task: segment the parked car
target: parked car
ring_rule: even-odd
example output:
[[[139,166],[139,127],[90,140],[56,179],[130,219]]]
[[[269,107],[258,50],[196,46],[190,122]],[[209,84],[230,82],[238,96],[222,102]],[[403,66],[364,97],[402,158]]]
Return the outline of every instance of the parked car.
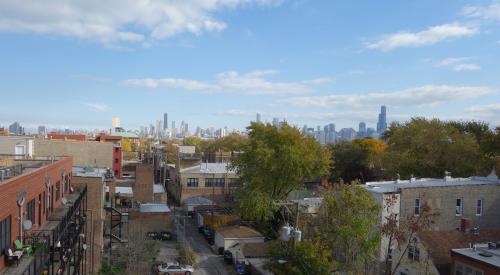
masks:
[[[172,239],[172,235],[171,232],[165,231],[163,231],[159,233],[159,239],[163,241],[171,240]]]
[[[247,267],[241,262],[237,262],[235,268],[236,274],[241,275],[245,275],[249,274]]]
[[[157,232],[147,232],[146,237],[146,239],[151,240],[158,240],[159,238],[159,233]]]
[[[192,266],[188,265],[181,265],[177,263],[166,263],[158,265],[158,274],[163,275],[190,275],[194,272],[194,268]]]
[[[225,262],[228,264],[232,264],[233,262],[233,256],[231,251],[225,250],[223,253],[223,257]]]

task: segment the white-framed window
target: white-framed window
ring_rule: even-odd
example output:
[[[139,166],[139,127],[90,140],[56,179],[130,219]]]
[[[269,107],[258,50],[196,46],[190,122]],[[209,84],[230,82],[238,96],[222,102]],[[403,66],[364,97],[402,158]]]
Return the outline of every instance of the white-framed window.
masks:
[[[419,214],[420,216],[421,208],[421,202],[420,198],[416,198],[415,201],[414,211],[414,215],[418,216]]]
[[[411,260],[419,262],[420,258],[420,251],[417,244],[413,244],[408,247],[408,258]]]
[[[463,198],[457,198],[456,200],[455,211],[456,209],[455,214],[457,216],[462,216],[463,214]]]
[[[478,199],[476,205],[476,216],[482,216],[483,212],[483,201],[482,199]]]

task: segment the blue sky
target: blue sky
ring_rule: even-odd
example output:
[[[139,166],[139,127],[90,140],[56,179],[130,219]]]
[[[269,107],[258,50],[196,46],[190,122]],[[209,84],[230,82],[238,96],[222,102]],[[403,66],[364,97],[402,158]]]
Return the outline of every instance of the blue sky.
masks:
[[[113,116],[120,116],[124,128],[136,128],[160,120],[165,111],[178,125],[183,119],[191,126],[243,128],[260,112],[264,120],[271,121],[273,117],[285,118],[293,124],[315,126],[334,122],[338,127],[356,127],[361,120],[374,128],[380,105],[388,105],[388,120],[403,121],[413,116],[437,117],[445,119],[477,119],[500,126],[500,1],[421,0],[417,1],[252,0],[192,0],[176,1],[96,0],[74,1],[24,1],[6,0],[0,2],[0,125],[7,125],[16,120],[29,127],[39,125],[76,128],[109,128]]]

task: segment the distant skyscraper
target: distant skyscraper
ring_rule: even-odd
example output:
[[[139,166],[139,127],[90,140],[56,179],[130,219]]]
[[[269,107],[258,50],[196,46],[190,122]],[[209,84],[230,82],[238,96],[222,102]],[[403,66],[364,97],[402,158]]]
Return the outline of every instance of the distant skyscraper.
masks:
[[[273,126],[277,128],[279,128],[279,118],[275,117],[274,119],[273,117],[272,124]]]
[[[115,117],[113,117],[112,120],[112,127],[113,129],[118,128],[122,127],[121,126],[120,118],[117,116]]]
[[[166,113],[164,113],[163,122],[163,127],[164,131],[166,129],[168,129],[168,114]]]
[[[9,133],[16,134],[14,135],[19,135],[23,134],[24,130],[22,126],[17,122],[15,122],[9,126]]]
[[[41,137],[45,137],[47,135],[47,131],[45,126],[38,126],[38,135]]]
[[[381,106],[381,111],[378,117],[377,130],[377,132],[381,134],[381,133],[385,132],[387,128],[386,115],[386,106],[384,105]]]
[[[258,113],[256,115],[256,123],[261,123],[261,115],[262,114]]]
[[[336,139],[335,124],[331,123],[325,126],[324,125],[325,139],[325,143],[331,143],[335,142]]]
[[[368,136],[366,134],[366,123],[364,122],[360,122],[359,124],[358,133],[358,137],[364,137]]]

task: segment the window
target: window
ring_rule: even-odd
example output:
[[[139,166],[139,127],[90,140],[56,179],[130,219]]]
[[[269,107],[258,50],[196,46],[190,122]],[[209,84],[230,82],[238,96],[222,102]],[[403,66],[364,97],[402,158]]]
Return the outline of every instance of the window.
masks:
[[[228,178],[228,186],[231,187],[237,187],[239,186],[238,179],[239,178]]]
[[[10,216],[0,221],[0,251],[3,252],[6,248],[11,246],[11,218]]]
[[[119,159],[117,158],[115,158],[115,164],[118,164],[119,163]]]
[[[119,153],[119,148],[115,147],[115,153]]]
[[[463,212],[463,198],[457,198],[456,201],[456,210],[455,212],[456,216],[462,216]]]
[[[34,199],[30,201],[27,206],[27,210],[26,219],[29,220],[34,224],[35,222],[35,199]]]
[[[483,271],[470,266],[464,264],[460,262],[455,262],[455,275],[482,275],[484,274]]]
[[[56,184],[55,195],[55,200],[58,201],[60,197],[60,182],[59,180]]]
[[[214,186],[215,179],[213,178],[205,178],[205,187],[214,187],[215,185]]]
[[[483,212],[483,201],[484,200],[481,199],[477,200],[476,209],[476,216],[481,216]]]
[[[215,181],[215,186],[218,187],[224,187],[225,185],[225,179],[223,178],[216,178]]]
[[[408,257],[411,261],[412,260],[419,262],[420,252],[418,247],[415,243],[414,245],[410,245],[408,248]]]
[[[64,179],[64,193],[67,193],[69,189],[69,181],[68,181],[69,179],[67,175],[66,175]]]
[[[198,187],[198,178],[188,178],[187,181],[187,186],[190,187]]]
[[[205,178],[205,187],[224,187],[225,183],[225,179],[223,178]]]
[[[43,212],[45,215],[46,207],[46,194],[47,193],[43,192],[42,207]]]
[[[415,215],[419,215],[420,214],[421,206],[420,198],[416,198],[415,201],[415,206],[414,213]]]

